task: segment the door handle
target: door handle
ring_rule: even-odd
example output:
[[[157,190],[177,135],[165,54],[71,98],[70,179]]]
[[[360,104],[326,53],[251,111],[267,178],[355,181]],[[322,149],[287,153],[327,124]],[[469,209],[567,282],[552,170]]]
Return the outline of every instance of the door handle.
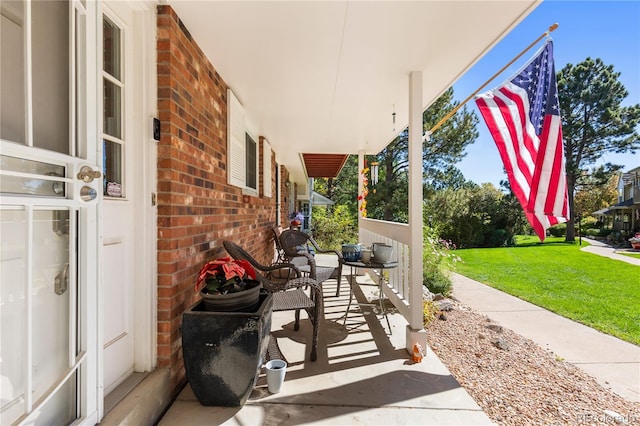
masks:
[[[102,175],[100,171],[95,171],[89,166],[83,166],[78,173],[77,176],[78,179],[86,183],[90,183],[91,182],[95,179],[100,178]]]
[[[61,295],[65,293],[68,287],[68,280],[69,264],[67,263],[63,271],[62,271],[55,277],[54,284],[54,290],[57,295]]]

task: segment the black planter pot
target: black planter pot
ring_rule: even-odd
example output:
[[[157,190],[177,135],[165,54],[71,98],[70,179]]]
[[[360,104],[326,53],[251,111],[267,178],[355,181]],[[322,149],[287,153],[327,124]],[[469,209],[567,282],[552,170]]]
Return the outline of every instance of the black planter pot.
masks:
[[[256,310],[258,305],[261,286],[259,281],[252,282],[254,286],[246,290],[234,293],[222,294],[220,295],[201,292],[206,310],[211,311],[236,311],[247,312]]]
[[[182,331],[183,357],[187,378],[198,401],[205,406],[243,406],[254,386],[265,358],[269,339],[273,301],[271,294],[260,293],[258,306],[251,312],[236,311],[232,312],[220,312],[206,311],[202,300],[183,314]]]

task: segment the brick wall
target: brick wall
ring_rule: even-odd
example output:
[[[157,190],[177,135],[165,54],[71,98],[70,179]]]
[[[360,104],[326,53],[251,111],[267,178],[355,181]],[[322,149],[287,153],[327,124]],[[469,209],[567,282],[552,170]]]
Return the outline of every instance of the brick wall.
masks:
[[[244,196],[240,189],[227,184],[226,84],[202,52],[172,8],[162,4],[158,9],[157,69],[158,77],[158,108],[162,131],[158,152],[158,366],[171,368],[173,388],[184,380],[180,329],[182,313],[200,298],[194,291],[197,274],[205,261],[226,255],[221,243],[226,239],[232,240],[245,248],[261,262],[267,263],[272,259],[273,249],[270,230],[276,219],[275,163],[272,157],[272,198]]]

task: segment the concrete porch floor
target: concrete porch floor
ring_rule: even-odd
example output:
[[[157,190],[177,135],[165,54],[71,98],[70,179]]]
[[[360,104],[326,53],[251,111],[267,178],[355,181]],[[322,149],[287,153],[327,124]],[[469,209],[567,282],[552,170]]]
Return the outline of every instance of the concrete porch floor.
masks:
[[[342,325],[349,298],[349,275],[342,276],[341,295],[336,297],[336,280],[330,280],[323,283],[325,320],[321,325],[317,361],[308,361],[310,348],[304,342],[312,334],[308,320],[303,320],[299,331],[293,331],[293,312],[274,312],[272,319],[272,335],[276,336],[281,351],[288,363],[285,381],[281,392],[273,395],[268,392],[263,368],[255,387],[244,407],[206,407],[199,404],[189,386],[182,391],[159,422],[159,426],[196,425],[298,425],[302,424],[363,425],[416,424],[429,425],[493,424],[430,349],[421,363],[413,363],[405,347],[405,332],[406,322],[402,316],[392,311],[389,315],[392,331],[390,335],[385,319],[373,307],[352,305],[347,318],[346,327]],[[377,301],[377,285],[366,275],[356,277],[358,285],[354,286],[354,295],[359,302]]]

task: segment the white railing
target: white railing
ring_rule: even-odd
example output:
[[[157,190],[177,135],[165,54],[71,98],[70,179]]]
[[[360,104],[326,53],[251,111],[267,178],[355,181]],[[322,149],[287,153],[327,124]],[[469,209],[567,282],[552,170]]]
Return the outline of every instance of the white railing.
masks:
[[[364,218],[360,220],[359,237],[359,243],[369,246],[373,243],[381,242],[393,246],[393,253],[392,258],[397,260],[399,264],[397,268],[384,270],[383,273],[388,274],[388,279],[383,286],[384,293],[403,316],[408,319],[410,310],[411,272],[409,266],[409,253],[410,233],[409,226],[405,224],[384,221]]]

